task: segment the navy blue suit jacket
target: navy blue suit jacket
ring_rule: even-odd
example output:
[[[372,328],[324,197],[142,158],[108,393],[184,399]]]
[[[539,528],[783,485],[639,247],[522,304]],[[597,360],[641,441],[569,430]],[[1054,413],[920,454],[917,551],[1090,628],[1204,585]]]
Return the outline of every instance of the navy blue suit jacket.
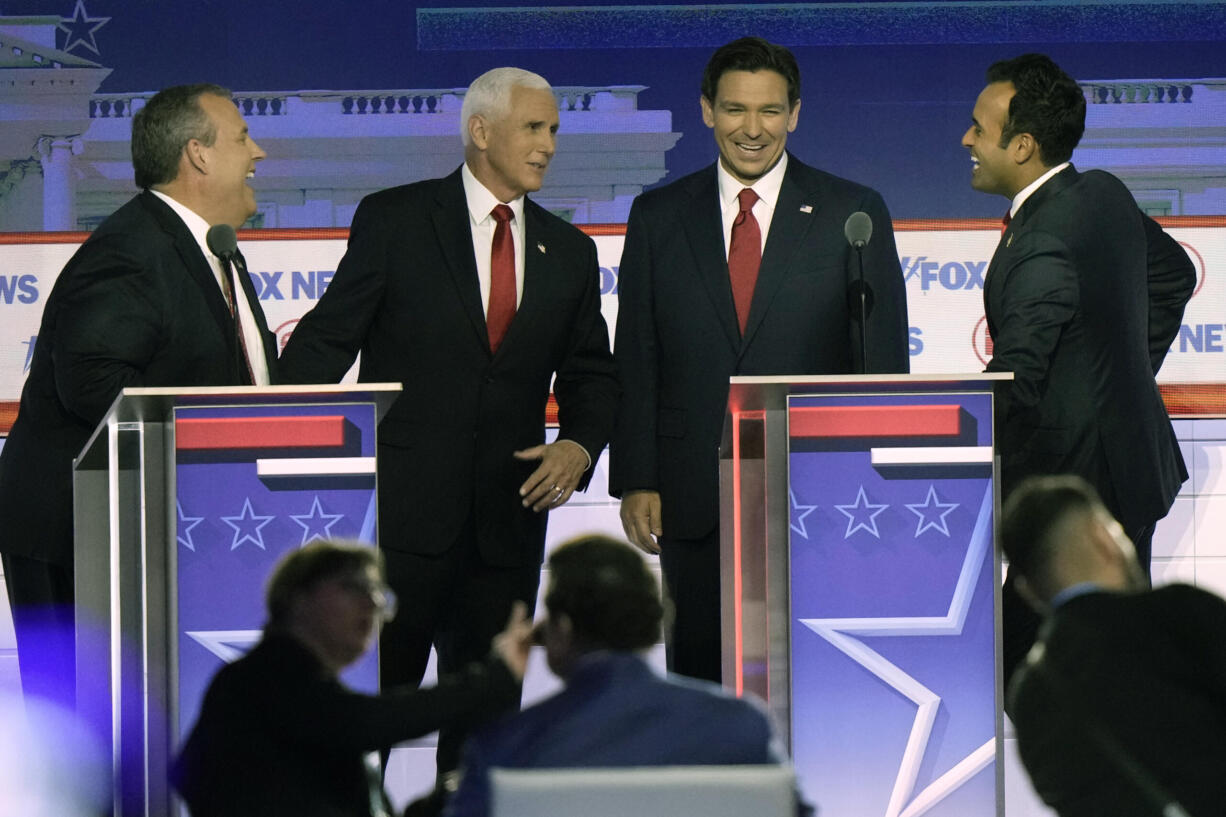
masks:
[[[612,431],[619,391],[606,325],[600,313],[599,273],[594,242],[574,227],[525,198],[525,270],[521,304],[497,353],[490,353],[461,172],[459,168],[449,176],[388,189],[365,197],[354,215],[347,252],[321,301],[297,325],[280,359],[283,379],[292,383],[338,382],[361,352],[360,381],[400,381],[405,387],[379,426],[378,464],[380,547],[409,553],[438,555],[453,544],[468,519],[475,523],[477,544],[487,564],[519,567],[541,563],[547,515],[523,508],[517,490],[538,464],[515,460],[511,453],[543,443],[551,377],[559,409],[559,437],[581,443],[595,462]]]
[[[661,677],[633,653],[611,652],[589,655],[570,678],[563,692],[475,733],[466,746],[461,784],[447,808],[451,817],[486,817],[490,808],[489,768],[553,768],[773,764],[783,762],[784,755],[766,714],[751,702],[732,697],[715,685],[678,676]]]
[[[715,165],[637,197],[632,207],[619,272],[619,303],[615,347],[625,394],[610,452],[610,490],[615,497],[638,488],[661,493],[663,529],[668,537],[697,540],[718,525],[718,452],[731,375],[842,374],[856,372],[908,372],[909,354],[906,296],[889,214],[878,192],[807,166],[790,156],[767,237],[744,337],[739,330],[729,279]],[[859,300],[851,295],[858,276],[858,258],[844,237],[844,223],[856,211],[865,211],[874,222],[873,238],[864,250],[864,277],[872,294],[867,337],[868,365],[860,360]]]
[[[985,277],[985,313],[994,348],[988,371],[1013,371],[1015,380],[1000,391],[996,411],[1003,494],[1007,496],[1024,477],[1037,474],[1075,473],[1085,478],[1099,490],[1113,513],[1131,534],[1165,516],[1187,472],[1154,377],[1179,328],[1185,306],[1195,286],[1195,272],[1184,250],[1138,207],[1129,191],[1118,179],[1102,171],[1079,173],[1071,166],[1046,182],[1026,200],[1003,235]]]
[[[238,356],[235,323],[207,260],[182,219],[156,195],[145,191],[128,202],[103,222],[73,256],[58,277],[47,300],[17,418],[0,458],[0,551],[72,568],[73,538],[72,462],[121,390],[126,387],[174,387],[239,385],[250,382]],[[269,375],[277,383],[276,345],[248,276],[238,277],[262,334]]]

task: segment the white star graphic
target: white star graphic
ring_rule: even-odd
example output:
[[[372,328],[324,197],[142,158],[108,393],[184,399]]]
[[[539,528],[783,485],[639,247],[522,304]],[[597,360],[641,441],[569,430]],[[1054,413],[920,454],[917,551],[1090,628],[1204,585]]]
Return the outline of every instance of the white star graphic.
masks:
[[[242,656],[252,646],[259,641],[262,634],[262,630],[234,630],[230,631],[188,631],[184,633],[212,653],[227,663],[231,662]]]
[[[941,503],[936,494],[934,485],[930,484],[925,503],[906,504],[906,507],[919,517],[915,536],[918,537],[928,529],[934,529],[948,537],[950,536],[946,519],[947,515],[959,506],[959,503]]]
[[[203,521],[204,517],[189,517],[185,515],[180,501],[176,501],[178,526],[177,541],[181,544],[194,552],[195,548],[193,539],[191,533],[194,528]]]
[[[94,18],[88,16],[84,6],[83,0],[77,0],[72,18],[61,18],[57,27],[66,33],[65,41],[62,50],[68,52],[78,45],[82,45],[98,56],[99,52],[94,35],[96,31],[109,22],[111,18],[105,17]]]
[[[993,736],[912,798],[914,787],[924,757],[941,700],[938,695],[854,636],[956,636],[962,632],[980,572],[991,544],[992,487],[989,483],[984,495],[957,583],[947,613],[943,616],[823,619],[798,619],[801,623],[916,704],[917,709],[886,812],[886,817],[918,817],[970,779],[995,759],[995,740]]]
[[[848,524],[844,539],[850,538],[852,534],[861,529],[867,531],[877,538],[881,538],[877,528],[876,518],[889,504],[873,504],[868,501],[862,484],[858,491],[856,502],[850,505],[836,505],[834,506],[848,518]]]
[[[795,496],[794,492],[789,489],[789,494],[792,514],[791,512],[790,528],[804,538],[809,539],[804,521],[818,506],[816,505],[803,505],[799,504]]]
[[[344,514],[327,514],[323,512],[320,501],[316,494],[309,514],[303,515],[291,515],[291,518],[303,528],[303,537],[300,545],[304,545],[316,539],[328,539],[331,535],[331,529],[334,524],[344,518]]]
[[[262,528],[273,520],[276,516],[261,516],[254,514],[249,498],[246,498],[240,516],[222,516],[222,520],[232,527],[235,532],[231,547],[231,550],[237,549],[243,542],[249,541],[261,549],[266,549],[262,538]]]

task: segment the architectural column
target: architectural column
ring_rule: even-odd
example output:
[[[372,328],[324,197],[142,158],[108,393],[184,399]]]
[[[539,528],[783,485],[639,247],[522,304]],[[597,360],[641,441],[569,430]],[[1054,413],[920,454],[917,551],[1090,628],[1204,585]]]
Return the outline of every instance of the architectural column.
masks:
[[[37,148],[43,171],[43,230],[77,230],[75,211],[75,191],[72,172],[72,156],[81,154],[84,147],[81,138],[75,136],[43,136],[38,140]]]

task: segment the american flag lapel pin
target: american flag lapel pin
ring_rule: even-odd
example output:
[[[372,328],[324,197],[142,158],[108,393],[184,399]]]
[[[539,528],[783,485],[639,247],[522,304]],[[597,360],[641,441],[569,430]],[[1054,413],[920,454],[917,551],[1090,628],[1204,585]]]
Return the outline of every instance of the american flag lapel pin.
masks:
[[[811,214],[813,210],[812,205],[806,204],[799,207],[800,213]]]
[[[537,243],[537,248],[540,253],[545,254],[547,249],[543,243]]]

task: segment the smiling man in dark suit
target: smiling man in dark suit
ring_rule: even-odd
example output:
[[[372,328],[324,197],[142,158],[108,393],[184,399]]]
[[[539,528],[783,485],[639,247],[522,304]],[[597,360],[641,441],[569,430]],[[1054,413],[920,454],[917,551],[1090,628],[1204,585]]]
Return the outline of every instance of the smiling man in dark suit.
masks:
[[[1154,377],[1179,329],[1184,308],[1195,287],[1195,272],[1184,250],[1139,208],[1124,183],[1102,171],[1079,172],[1068,162],[1084,130],[1085,98],[1077,83],[1044,55],[1030,54],[991,65],[962,142],[972,155],[972,187],[1012,199],[1004,231],[985,278],[985,312],[994,350],[987,371],[1013,371],[1014,381],[999,393],[995,411],[1003,497],[1029,475],[1071,473],[1086,478],[1135,544],[1140,565],[1148,575],[1151,541],[1156,521],[1166,515],[1187,472]],[[1011,576],[1002,596],[1004,670],[1006,682],[1033,642],[1039,621],[1016,593]]]
[[[17,419],[0,457],[0,545],[18,639],[18,656],[25,693],[47,696],[65,703],[73,701],[73,529],[72,462],[119,392],[126,387],[151,387],[268,384],[275,375],[275,344],[248,276],[233,274],[207,247],[206,234],[212,225],[242,226],[256,211],[255,195],[248,183],[264,153],[251,137],[227,90],[211,84],[171,87],[154,95],[133,119],[131,148],[136,184],[145,190],[104,221],[67,263],[48,297]],[[228,301],[237,280],[239,298]]]
[[[907,372],[909,365],[905,289],[887,208],[877,192],[802,164],[785,151],[787,137],[797,126],[800,109],[800,72],[791,51],[758,38],[743,38],[719,48],[706,66],[700,102],[705,124],[712,129],[720,156],[717,164],[637,198],[631,210],[619,274],[619,310],[615,346],[626,395],[611,451],[611,491],[622,498],[621,515],[627,538],[646,552],[658,553],[677,617],[668,640],[669,668],[676,672],[716,681],[720,679],[720,612],[718,450],[730,376]],[[869,306],[867,328],[859,324],[858,261],[843,233],[848,216],[860,210],[872,218],[873,238],[862,253]],[[867,363],[861,356],[861,332],[866,330]]]
[[[432,643],[438,652],[440,672],[450,673],[483,656],[516,599],[534,609],[548,510],[560,506],[587,482],[612,429],[619,391],[605,323],[600,315],[599,274],[593,240],[525,197],[539,188],[554,153],[560,114],[551,88],[541,76],[519,69],[501,67],[480,76],[466,92],[461,115],[466,161],[448,177],[385,190],[364,199],[354,216],[348,250],[323,298],[296,328],[281,358],[283,372],[292,382],[336,382],[361,351],[360,381],[401,381],[406,388],[380,424],[378,454],[380,546],[385,553],[389,583],[403,602],[405,612],[383,632],[380,657],[384,685],[421,682]],[[442,781],[457,764],[462,732],[452,728],[441,733],[437,763]],[[559,409],[559,440],[544,445],[544,419],[551,378]]]

